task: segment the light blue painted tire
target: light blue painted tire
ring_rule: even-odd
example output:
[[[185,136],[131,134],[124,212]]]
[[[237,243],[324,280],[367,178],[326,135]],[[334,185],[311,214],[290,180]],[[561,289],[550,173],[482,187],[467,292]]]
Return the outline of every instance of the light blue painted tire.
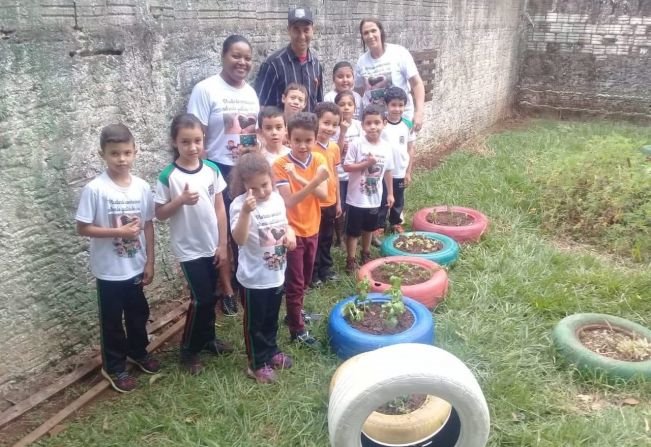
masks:
[[[355,295],[338,302],[330,313],[328,325],[328,334],[332,350],[342,359],[347,359],[355,355],[398,343],[416,343],[432,345],[435,340],[434,318],[428,309],[420,303],[408,297],[403,297],[406,308],[414,315],[414,323],[410,328],[400,333],[392,335],[375,335],[363,332],[351,327],[345,319],[343,313],[344,306],[355,299]],[[368,297],[374,302],[387,302],[391,299],[383,294],[377,293],[369,293]]]
[[[385,238],[380,248],[382,256],[411,256],[418,257],[430,260],[442,265],[451,266],[457,260],[459,253],[459,246],[457,242],[451,238],[441,234],[428,232],[416,231],[414,232],[407,232],[400,234],[391,235]],[[419,235],[440,241],[443,245],[443,248],[437,252],[421,254],[415,254],[399,250],[393,245],[395,240],[402,235],[406,236],[413,235]]]

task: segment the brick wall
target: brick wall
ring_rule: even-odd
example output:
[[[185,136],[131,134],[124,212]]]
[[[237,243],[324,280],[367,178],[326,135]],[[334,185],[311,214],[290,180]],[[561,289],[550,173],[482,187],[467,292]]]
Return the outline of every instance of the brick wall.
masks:
[[[527,9],[529,21],[526,39],[526,49],[522,66],[517,101],[520,106],[527,110],[547,110],[558,111],[562,114],[583,113],[611,116],[648,121],[651,117],[651,72],[650,68],[651,30],[651,2],[644,0],[613,0],[607,1],[573,0],[565,1],[531,0]]]
[[[184,109],[192,85],[219,70],[221,45],[225,37],[234,32],[249,36],[254,48],[254,71],[267,54],[287,43],[286,18],[288,2],[276,0],[257,1],[169,0],[36,0],[28,2],[6,2],[0,9],[0,188],[4,192],[0,205],[0,337],[0,393],[7,392],[48,367],[97,343],[95,291],[87,266],[87,241],[74,234],[74,212],[81,187],[103,168],[96,152],[99,129],[108,123],[121,120],[131,127],[140,150],[134,171],[152,183],[157,173],[170,159],[167,130],[171,117]],[[317,14],[315,48],[329,73],[337,60],[355,61],[362,51],[357,28],[362,17],[375,16],[384,21],[390,41],[413,49],[437,48],[434,99],[428,106],[426,129],[423,135],[439,141],[476,132],[496,121],[511,109],[516,82],[521,28],[522,1],[466,0],[361,1],[306,1]],[[154,302],[171,294],[174,262],[167,247],[164,224],[157,224],[157,288],[148,294]]]

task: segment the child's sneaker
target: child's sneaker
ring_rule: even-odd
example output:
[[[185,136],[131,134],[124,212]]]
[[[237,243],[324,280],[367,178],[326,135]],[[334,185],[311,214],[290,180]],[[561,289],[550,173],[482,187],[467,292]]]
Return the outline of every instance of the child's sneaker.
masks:
[[[121,393],[129,393],[134,390],[137,386],[137,382],[135,378],[126,371],[115,373],[110,374],[102,368],[101,371],[102,376],[106,378],[109,382],[111,384],[112,388]]]
[[[215,338],[213,341],[209,342],[204,346],[203,350],[215,355],[231,354],[234,350],[233,346],[229,343],[219,339]]]
[[[247,368],[247,376],[253,379],[257,382],[261,384],[265,384],[274,383],[276,380],[276,375],[273,369],[270,366],[266,365],[261,368],[254,370]]]
[[[134,364],[140,368],[144,372],[148,374],[155,374],[159,372],[161,368],[161,362],[153,356],[148,353],[143,358],[137,359],[127,357],[127,361]]]
[[[222,311],[225,316],[236,316],[238,313],[238,308],[237,301],[233,294],[228,295],[222,295],[221,300],[221,305]]]
[[[181,363],[185,370],[192,375],[197,375],[201,373],[204,368],[202,362],[197,354],[182,354],[181,359]]]
[[[401,224],[397,224],[391,226],[390,232],[394,234],[401,234],[405,232],[405,231]]]
[[[370,252],[368,252],[362,251],[360,255],[361,265],[364,265],[372,260],[372,256]]]
[[[302,331],[304,332],[293,334],[291,336],[291,340],[299,343],[300,344],[310,348],[315,349],[319,348],[320,346],[319,342],[311,335],[310,335],[308,331]]]
[[[271,359],[271,367],[274,369],[290,369],[293,364],[292,358],[288,355],[282,352],[278,352],[278,353],[274,355]]]
[[[348,257],[346,260],[345,272],[349,275],[354,275],[358,269],[359,266],[355,258]]]

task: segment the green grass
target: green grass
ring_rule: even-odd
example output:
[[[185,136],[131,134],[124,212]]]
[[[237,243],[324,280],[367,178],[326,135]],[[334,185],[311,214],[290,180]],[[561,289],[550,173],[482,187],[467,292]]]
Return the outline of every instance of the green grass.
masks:
[[[485,393],[491,415],[490,446],[600,446],[637,447],[650,444],[651,383],[613,383],[582,377],[560,363],[551,347],[550,330],[566,314],[578,312],[605,312],[628,318],[649,327],[651,316],[651,267],[631,264],[582,248],[567,249],[539,230],[541,222],[539,205],[543,192],[541,184],[534,181],[535,173],[548,169],[565,154],[589,149],[582,144],[588,138],[619,136],[651,140],[650,129],[609,123],[565,123],[534,121],[529,126],[491,136],[486,143],[490,150],[482,155],[461,151],[451,155],[437,171],[419,174],[407,195],[408,211],[443,203],[468,206],[479,209],[491,218],[491,229],[480,244],[463,247],[460,259],[450,272],[451,288],[447,300],[436,311],[437,344],[461,358],[474,372]],[[295,358],[295,368],[281,373],[281,382],[272,386],[258,386],[244,376],[245,360],[239,319],[229,319],[217,332],[238,345],[239,351],[231,357],[207,360],[207,371],[199,377],[190,377],[181,371],[176,361],[178,352],[163,353],[164,375],[151,385],[143,375],[139,391],[100,402],[63,432],[39,445],[89,446],[327,446],[327,394],[329,379],[339,363],[332,353],[303,351],[288,345],[286,328],[281,327],[280,342]],[[305,307],[327,313],[334,303],[353,292],[353,281],[346,279],[308,294]],[[634,396],[640,403],[634,406],[621,406],[622,399]],[[326,327],[324,321],[315,328],[316,335],[325,340]],[[339,266],[343,256],[336,250]]]

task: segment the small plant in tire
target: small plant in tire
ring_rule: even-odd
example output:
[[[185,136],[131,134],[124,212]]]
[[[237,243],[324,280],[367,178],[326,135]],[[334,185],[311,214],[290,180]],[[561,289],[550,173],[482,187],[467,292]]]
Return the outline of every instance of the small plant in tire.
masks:
[[[371,300],[367,297],[371,286],[370,282],[366,277],[357,284],[357,289],[358,293],[355,299],[346,305],[343,310],[344,314],[348,319],[350,321],[362,321],[369,305],[371,304]]]
[[[395,276],[391,276],[390,280],[391,286],[385,293],[386,296],[391,297],[389,301],[381,305],[381,316],[385,327],[390,328],[394,328],[398,325],[399,317],[406,312],[406,307],[402,299],[401,285],[402,281],[400,277]],[[370,282],[367,277],[357,283],[358,294],[354,300],[346,304],[343,310],[345,318],[352,322],[359,322],[363,320],[369,309],[371,302],[368,298],[368,292],[370,289]]]

